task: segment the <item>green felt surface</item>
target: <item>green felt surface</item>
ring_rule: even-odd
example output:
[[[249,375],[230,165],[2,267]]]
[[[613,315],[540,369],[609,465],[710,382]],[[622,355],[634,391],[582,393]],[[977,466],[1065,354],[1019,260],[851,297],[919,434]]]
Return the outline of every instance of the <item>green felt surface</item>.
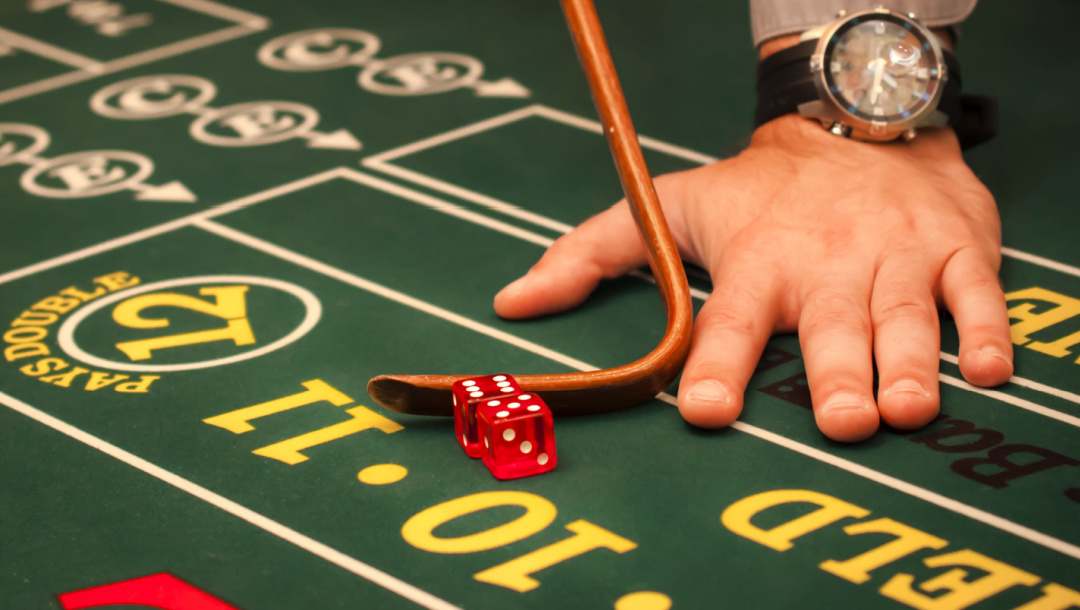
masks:
[[[712,433],[690,428],[660,399],[620,413],[556,421],[560,467],[546,476],[501,483],[460,452],[449,420],[402,416],[376,407],[365,392],[366,379],[384,372],[555,372],[625,363],[649,349],[662,333],[663,308],[651,284],[635,276],[605,283],[583,307],[565,315],[525,322],[500,321],[489,307],[493,292],[534,262],[550,239],[620,198],[619,186],[557,6],[547,2],[230,2],[116,0],[126,16],[150,15],[147,25],[105,36],[83,3],[9,2],[0,7],[0,26],[104,65],[103,74],[82,72],[38,46],[0,53],[0,143],[22,151],[33,141],[3,125],[32,125],[47,131],[50,142],[31,159],[0,156],[0,332],[0,588],[0,608],[61,609],[60,594],[160,573],[170,573],[236,608],[612,608],[628,593],[658,591],[675,608],[907,607],[888,592],[907,574],[927,607],[946,592],[917,588],[947,570],[931,558],[967,549],[1023,572],[1015,585],[940,607],[1014,608],[1036,599],[1050,583],[1080,589],[1080,346],[1057,356],[1031,348],[1080,332],[1075,174],[1080,120],[1072,110],[1078,64],[1070,36],[1080,5],[1060,0],[1030,11],[1022,3],[984,1],[963,31],[965,86],[1001,98],[1001,135],[967,157],[998,198],[1004,224],[1003,285],[1035,314],[1066,312],[1016,346],[1016,381],[987,394],[958,383],[956,332],[947,317],[942,324],[942,417],[922,433],[883,432],[858,446],[830,443],[813,426],[796,338],[775,337],[751,383],[740,425]],[[738,152],[750,134],[754,63],[744,2],[601,3],[600,10],[652,172],[677,171]],[[485,84],[511,79],[529,92],[526,97],[483,95],[468,87],[427,95],[389,95],[360,86],[360,64],[322,71],[283,71],[259,62],[260,49],[278,37],[314,28],[352,28],[379,36],[378,60],[421,51],[465,54],[481,60]],[[142,185],[94,197],[50,197],[28,185],[37,169],[63,154],[107,150],[137,152],[153,162],[143,185],[182,183],[196,202],[138,200]],[[312,132],[269,144],[221,146],[195,138],[193,124],[213,108],[269,99],[305,104],[317,111],[316,133],[352,133],[361,147],[312,148]],[[869,516],[840,518],[775,550],[732,529],[720,515],[742,499],[779,490],[809,490],[864,508]],[[172,116],[138,120],[110,118],[91,108],[93,95],[111,83],[152,75],[193,75],[214,83],[213,99]],[[854,557],[891,541],[890,535],[845,533],[845,526],[886,517],[941,540],[876,567],[861,584],[828,573],[820,563]],[[582,520],[605,531],[619,551],[597,547],[535,571],[532,586],[514,586],[477,575],[574,536]],[[476,548],[448,552],[416,538],[409,519],[431,507],[501,494],[504,504],[445,520],[430,533],[438,541],[480,540]],[[203,420],[305,391],[317,379],[345,396],[249,419],[251,429],[233,431]],[[220,329],[245,322],[251,337],[158,347],[141,360],[119,347],[133,342]],[[364,467],[401,464],[408,476],[381,487],[357,480]],[[752,523],[766,529],[808,514],[808,504],[763,510]],[[1018,477],[994,479],[1001,466],[976,461],[1010,452]],[[515,519],[551,504],[557,513],[533,530]],[[319,430],[325,435],[288,455],[277,444]],[[985,565],[961,568],[967,581],[1002,582]],[[212,295],[245,286],[238,311]],[[66,189],[63,169],[41,173],[40,184]],[[662,608],[623,602],[621,610]],[[368,421],[382,429],[344,429]],[[528,497],[531,512],[509,501]]]

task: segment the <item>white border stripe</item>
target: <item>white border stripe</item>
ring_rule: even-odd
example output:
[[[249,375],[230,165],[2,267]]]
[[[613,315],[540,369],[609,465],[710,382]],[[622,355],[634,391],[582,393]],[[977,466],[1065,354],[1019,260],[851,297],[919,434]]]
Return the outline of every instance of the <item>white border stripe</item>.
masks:
[[[208,47],[213,46],[258,32],[267,26],[257,27],[249,25],[236,25],[173,43],[106,62],[104,66],[107,73],[112,73]]]
[[[0,105],[61,88],[97,77],[229,41],[268,28],[271,22],[267,18],[209,0],[158,0],[167,3],[236,23],[229,27],[108,61],[100,62],[31,38],[0,28],[0,40],[7,34],[31,45],[14,45],[81,69],[17,86],[0,91]]]
[[[638,140],[643,147],[661,152],[690,161],[696,162],[702,165],[718,161],[718,158],[683,147],[650,137],[639,134]],[[542,116],[551,120],[603,135],[602,124],[595,120],[576,115],[547,106],[537,105],[537,115]]]
[[[594,366],[540,345],[486,325],[466,317],[327,264],[208,219],[195,219],[193,225],[218,236],[262,252],[368,292],[505,343],[577,370],[596,370]]]
[[[1010,257],[1076,277],[1080,277],[1080,268],[1061,262],[1037,255],[1025,252],[1014,248],[1002,246],[1002,254]]]
[[[269,20],[258,15],[210,0],[158,0],[164,3],[171,4],[193,11],[209,15],[239,24],[247,25],[261,29],[267,26]]]
[[[343,569],[407,599],[423,607],[435,610],[458,610],[455,606],[446,601],[358,560],[178,475],[33,407],[5,393],[0,391],[0,403],[9,408],[79,442],[107,455],[238,518],[268,533]]]
[[[523,220],[559,233],[567,233],[572,230],[573,226],[530,211],[510,203],[460,187],[445,181],[398,166],[372,159],[364,162],[365,166],[402,179],[467,201],[471,201],[502,214]]]
[[[1080,547],[1025,526],[908,482],[782,436],[768,430],[740,421],[732,423],[733,428],[812,458],[932,504],[1011,534],[1075,559],[1080,559]],[[675,399],[667,394],[657,398],[675,405]]]
[[[0,105],[17,100],[64,87],[94,78],[98,74],[79,70],[16,86],[0,91]]]
[[[10,46],[16,47],[52,61],[90,72],[100,73],[104,70],[102,64],[96,60],[37,39],[0,27],[0,41],[4,42]]]
[[[123,70],[221,43],[257,32],[259,29],[241,25],[234,26],[124,57],[99,64],[101,69],[95,72],[81,70],[62,74],[0,91],[0,105],[58,89],[92,79],[98,76],[110,74]]]
[[[339,168],[341,178],[362,184],[412,202],[420,204],[431,209],[466,221],[546,248],[552,244],[554,240],[550,238],[469,210],[465,208],[382,179],[347,168]]]
[[[457,128],[442,134],[430,137],[367,157],[364,161],[387,161],[412,154],[430,148],[436,147],[449,142],[467,137],[527,118],[536,114],[537,105],[531,105],[510,112]]]
[[[577,370],[596,370],[594,366],[556,351],[488,326],[463,316],[251,235],[206,219],[198,219],[193,224],[209,232],[393,301],[522,349]],[[738,430],[914,497],[1071,557],[1080,559],[1080,547],[888,475],[744,422],[735,422],[732,427]],[[675,405],[677,399],[664,392],[657,397],[668,404]]]
[[[1047,394],[1078,404],[1080,404],[1080,394],[1041,383],[1027,378],[1017,376],[1013,376],[1009,378],[1008,382],[1013,384]],[[942,351],[940,355],[941,360],[945,361],[958,366],[960,361],[956,355]]]
[[[1028,400],[995,390],[991,390],[974,386],[959,378],[943,373],[939,373],[939,380],[946,384],[995,399],[1014,406],[1075,427],[1080,428],[1080,417],[1073,416],[1038,404]]]
[[[327,181],[343,177],[344,169],[339,167],[302,178],[219,205],[207,210],[176,219],[109,240],[1,274],[0,285],[57,267],[81,260],[98,254],[183,228],[191,224],[192,220],[202,217],[209,218],[233,212],[246,207]]]

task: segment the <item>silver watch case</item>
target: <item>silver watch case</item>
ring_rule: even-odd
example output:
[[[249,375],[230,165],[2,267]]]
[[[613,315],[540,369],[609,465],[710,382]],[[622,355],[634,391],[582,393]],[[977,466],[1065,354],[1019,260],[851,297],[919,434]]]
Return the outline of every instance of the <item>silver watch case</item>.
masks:
[[[855,139],[871,141],[890,141],[900,137],[909,140],[914,138],[919,127],[942,127],[948,125],[948,117],[937,108],[949,76],[939,40],[930,30],[917,21],[915,15],[895,12],[883,7],[848,14],[842,10],[834,22],[806,31],[800,38],[800,42],[817,39],[819,43],[810,59],[810,66],[819,99],[798,105],[798,112],[802,116],[819,120],[825,128],[834,134]],[[827,85],[824,72],[824,55],[831,39],[849,20],[876,15],[890,15],[910,23],[930,42],[937,68],[939,82],[933,97],[920,111],[900,121],[872,121],[851,114],[836,99]]]

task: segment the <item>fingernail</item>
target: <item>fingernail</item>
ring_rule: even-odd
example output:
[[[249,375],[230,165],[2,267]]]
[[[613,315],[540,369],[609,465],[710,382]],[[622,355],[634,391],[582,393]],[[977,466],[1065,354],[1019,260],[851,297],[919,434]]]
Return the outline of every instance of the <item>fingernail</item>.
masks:
[[[925,398],[929,398],[930,394],[925,387],[914,379],[903,379],[894,383],[883,392],[885,396],[902,393],[907,394],[915,394]]]
[[[996,347],[991,345],[987,345],[977,350],[981,358],[990,358],[999,360],[1010,366],[1012,364],[1009,358],[1003,351]]]
[[[820,409],[821,413],[841,411],[865,410],[870,408],[870,404],[866,397],[854,392],[846,391],[840,391],[831,395]]]
[[[698,382],[691,386],[687,394],[687,399],[694,402],[729,404],[732,402],[732,394],[725,384],[719,381],[711,379],[707,379]]]

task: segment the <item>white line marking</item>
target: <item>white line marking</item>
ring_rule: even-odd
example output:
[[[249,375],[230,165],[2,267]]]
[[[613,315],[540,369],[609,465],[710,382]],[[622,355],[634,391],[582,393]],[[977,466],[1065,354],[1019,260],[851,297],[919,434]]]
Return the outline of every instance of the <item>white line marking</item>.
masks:
[[[597,367],[551,349],[488,326],[466,317],[285,248],[210,220],[198,219],[193,224],[209,232],[401,304],[551,360],[580,371],[595,370]],[[732,426],[738,430],[914,497],[1071,557],[1080,559],[1080,547],[888,475],[746,423],[737,422]],[[676,404],[675,398],[665,393],[658,395],[659,399],[672,405]]]
[[[485,207],[509,216],[521,219],[563,234],[568,232],[574,227],[528,211],[512,204],[465,189],[392,164],[377,160],[365,161],[366,166],[403,179],[477,203]],[[504,223],[498,223],[504,229],[497,229],[504,233],[521,236],[526,235],[523,239],[547,248],[555,241],[544,236],[526,231]],[[487,216],[471,214],[467,219],[463,213],[458,216],[477,224],[488,226],[490,220]],[[628,274],[655,284],[655,278],[648,272],[634,271]],[[690,291],[693,297],[703,300],[708,299],[709,293],[691,286]],[[413,191],[406,191],[408,195],[400,195],[413,200],[419,194]],[[435,209],[441,209],[451,204],[436,199],[439,203]],[[401,188],[391,183],[385,183],[395,188]],[[367,176],[368,181],[374,178]],[[455,206],[455,209],[464,210]]]
[[[546,248],[553,243],[553,239],[489,217],[437,198],[349,168],[341,167],[339,177],[372,187],[413,202],[418,203],[436,211],[453,216],[471,223],[491,229]]]
[[[239,24],[262,29],[268,26],[269,20],[256,14],[208,0],[158,0],[165,3],[171,4],[216,17]]]
[[[102,63],[100,72],[92,72],[81,70],[63,74],[0,91],[0,105],[65,87],[100,76],[211,46],[254,33],[265,28],[256,26],[260,24],[246,24],[233,26],[198,36]]]
[[[96,74],[85,71],[80,70],[62,74],[0,91],[0,104],[6,103],[64,87],[94,78]]]
[[[572,230],[573,226],[523,207],[389,162],[396,159],[471,136],[531,117],[542,117],[601,135],[603,131],[599,122],[539,104],[535,104],[458,128],[365,158],[360,162],[363,166],[478,205],[487,209],[565,234]],[[704,164],[718,160],[702,153],[644,136],[639,136],[642,145],[674,156]],[[1017,385],[1045,393],[1079,404],[1080,395],[1014,375],[1009,381]],[[1003,247],[1003,253],[1069,273],[1080,271],[1066,265]],[[700,300],[707,300],[711,292],[691,287],[691,295]],[[651,282],[655,280],[648,274],[634,271],[631,275]],[[1056,413],[1047,407],[1034,406]],[[943,360],[952,362],[942,353]]]
[[[1009,383],[1054,396],[1080,405],[1080,394],[1041,383],[1024,377],[1016,376],[1011,376],[1008,381]],[[960,361],[956,355],[942,351],[940,355],[941,360],[945,361],[958,366]]]
[[[255,28],[248,25],[236,25],[173,43],[106,62],[104,66],[108,73],[113,73],[133,67],[176,56],[207,47],[213,46],[257,32],[264,28]]]
[[[1064,263],[1009,247],[1002,247],[1002,254],[1020,260],[1076,277],[1080,277],[1080,268]]]
[[[1075,427],[1080,428],[1080,417],[1073,416],[1000,391],[981,388],[972,385],[959,378],[943,373],[939,373],[939,378],[943,383],[972,392],[996,399],[1000,401],[1067,424]]]
[[[564,234],[572,230],[573,226],[530,211],[510,203],[457,186],[448,182],[373,158],[363,160],[364,166],[462,199],[476,203],[491,210]]]
[[[654,150],[703,165],[718,161],[718,158],[667,142],[639,134],[639,142],[644,148]],[[537,105],[537,114],[558,122],[577,127],[602,135],[603,131],[602,125],[597,121],[542,105]]]
[[[108,240],[8,272],[0,274],[0,285],[93,256],[183,228],[191,223],[193,219],[203,217],[209,218],[228,213],[271,199],[327,181],[343,177],[345,168],[334,168],[255,193],[209,209],[169,221],[116,238]]]
[[[454,129],[445,133],[420,140],[407,145],[388,150],[369,157],[365,160],[377,160],[388,161],[399,157],[413,154],[420,151],[470,136],[530,117],[535,115],[537,105],[531,105],[507,113],[479,121],[475,123]]]
[[[846,471],[921,500],[1011,534],[1075,559],[1080,559],[1080,547],[1065,541],[908,482],[782,436],[768,430],[737,420],[731,426],[738,430]],[[664,393],[659,399],[674,405],[675,398]]]
[[[362,562],[189,480],[154,464],[123,449],[31,406],[5,393],[0,391],[0,403],[9,408],[83,444],[109,456],[236,517],[262,530],[341,568],[386,589],[423,607],[435,610],[457,610],[456,606],[378,569]]]
[[[398,303],[540,356],[578,370],[595,370],[593,366],[540,345],[486,325],[463,316],[309,257],[284,248],[208,219],[194,219],[193,225],[211,233],[254,249]]]
[[[28,51],[34,54],[56,62],[97,74],[103,73],[103,67],[101,63],[93,59],[34,38],[0,27],[0,40],[8,45]]]

